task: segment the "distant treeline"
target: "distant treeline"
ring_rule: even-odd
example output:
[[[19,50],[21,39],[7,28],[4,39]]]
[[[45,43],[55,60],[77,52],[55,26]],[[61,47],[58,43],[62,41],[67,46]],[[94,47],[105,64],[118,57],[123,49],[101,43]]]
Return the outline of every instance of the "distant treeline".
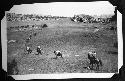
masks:
[[[107,17],[109,16],[105,17],[101,17],[97,16],[96,17],[88,15],[83,14],[75,15],[73,15],[75,16],[70,19],[75,22],[89,23],[109,23],[113,21],[117,21],[117,7],[115,7],[114,15]]]
[[[11,22],[16,21],[33,21],[48,20],[58,20],[64,18],[70,18],[72,22],[73,21],[76,22],[91,23],[108,23],[112,21],[112,20],[116,20],[114,18],[114,16],[110,17],[95,17],[88,15],[82,14],[78,15],[74,15],[74,17],[69,17],[57,16],[45,15],[47,16],[32,14],[20,14],[10,13],[6,13],[7,22],[8,21],[13,21]]]
[[[8,21],[34,21],[47,20],[54,19],[55,20],[59,20],[61,18],[67,18],[62,16],[57,16],[45,15],[47,16],[33,14],[20,14],[10,13],[6,13],[7,22]]]
[[[89,23],[108,23],[114,20],[112,19],[113,17],[114,16],[108,17],[95,17],[88,15],[81,14],[79,15],[73,15],[75,16],[70,19],[75,22]]]
[[[26,30],[38,29],[42,30],[40,29],[45,28],[49,26],[46,24],[41,24],[39,25],[35,24],[33,25],[26,25],[16,26],[8,27],[8,31],[9,30],[19,31]]]

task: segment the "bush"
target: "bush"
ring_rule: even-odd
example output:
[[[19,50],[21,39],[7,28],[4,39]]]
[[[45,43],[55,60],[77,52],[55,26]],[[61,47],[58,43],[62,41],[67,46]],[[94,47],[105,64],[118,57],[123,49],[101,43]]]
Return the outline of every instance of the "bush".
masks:
[[[43,24],[43,28],[48,27],[46,24]]]
[[[118,48],[118,42],[115,42],[114,45],[115,48]]]
[[[7,66],[7,71],[8,75],[15,75],[19,73],[17,72],[19,72],[17,67],[17,63],[15,59],[14,59],[9,63],[8,61]]]
[[[118,54],[118,52],[116,51],[108,51],[108,54]]]

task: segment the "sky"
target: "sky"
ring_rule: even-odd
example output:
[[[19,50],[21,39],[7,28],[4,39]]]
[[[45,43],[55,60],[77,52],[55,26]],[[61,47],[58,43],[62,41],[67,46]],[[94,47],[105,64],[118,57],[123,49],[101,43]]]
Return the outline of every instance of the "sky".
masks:
[[[95,1],[97,2],[61,2],[45,3],[41,3],[29,4],[15,5],[11,8],[9,12],[20,14],[38,14],[45,15],[60,16],[71,17],[78,14],[94,15],[100,16],[101,15],[110,15],[108,14],[113,15],[114,13],[115,7],[107,1],[97,1],[99,2]]]

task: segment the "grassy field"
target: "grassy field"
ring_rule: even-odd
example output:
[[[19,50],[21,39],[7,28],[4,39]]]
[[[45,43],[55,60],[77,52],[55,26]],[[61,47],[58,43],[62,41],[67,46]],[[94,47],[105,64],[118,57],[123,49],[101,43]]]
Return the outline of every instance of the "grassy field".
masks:
[[[20,22],[8,23],[8,27],[15,25],[34,24],[32,23],[39,24],[45,23],[49,26],[46,28],[41,29],[43,30],[36,30],[38,29],[23,31],[14,31],[8,30],[7,33],[7,40],[17,40],[16,42],[8,43],[7,46],[7,58],[8,63],[11,63],[13,59],[16,59],[18,71],[19,71],[18,74],[23,74],[42,73],[73,73],[71,72],[78,73],[86,73],[101,72],[105,73],[109,72],[113,73],[118,71],[118,54],[114,54],[113,52],[117,53],[118,49],[117,48],[113,46],[116,41],[117,43],[117,33],[112,30],[107,29],[108,27],[113,26],[117,27],[116,23],[112,23],[104,25],[103,24],[93,23],[79,23],[73,22],[67,19],[65,20],[53,21],[49,21],[29,22]],[[94,50],[97,52],[97,57],[102,60],[103,64],[103,65],[98,71],[94,70],[90,70],[85,67],[89,67],[89,61],[87,57],[88,52]],[[55,50],[60,50],[62,53],[64,58],[63,59],[61,58],[55,59],[55,54],[52,52]],[[29,35],[29,34],[33,34],[35,32],[38,34],[35,36],[33,36],[29,43],[26,43],[25,40]],[[42,55],[35,55],[36,53],[36,48],[39,44],[40,45],[42,49]],[[31,54],[27,54],[25,48],[26,50],[26,46],[30,46],[33,51]]]

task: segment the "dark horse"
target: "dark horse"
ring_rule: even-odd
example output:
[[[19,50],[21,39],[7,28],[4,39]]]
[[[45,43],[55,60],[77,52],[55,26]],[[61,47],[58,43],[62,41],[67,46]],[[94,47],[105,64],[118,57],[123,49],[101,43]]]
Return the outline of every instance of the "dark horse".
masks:
[[[59,51],[54,51],[54,52],[56,56],[56,60],[58,56],[62,56],[60,57],[63,58],[62,55],[63,54]]]
[[[90,67],[90,69],[93,69],[93,66],[95,64],[96,70],[99,70],[99,65],[102,66],[102,61],[97,58],[94,56],[92,54],[90,55],[90,54],[88,54],[88,58],[90,60],[90,66],[89,67]],[[91,66],[91,67],[90,67]]]
[[[38,54],[35,55],[37,55],[41,54],[42,55],[41,49],[39,45],[37,48],[38,49],[36,49]]]

